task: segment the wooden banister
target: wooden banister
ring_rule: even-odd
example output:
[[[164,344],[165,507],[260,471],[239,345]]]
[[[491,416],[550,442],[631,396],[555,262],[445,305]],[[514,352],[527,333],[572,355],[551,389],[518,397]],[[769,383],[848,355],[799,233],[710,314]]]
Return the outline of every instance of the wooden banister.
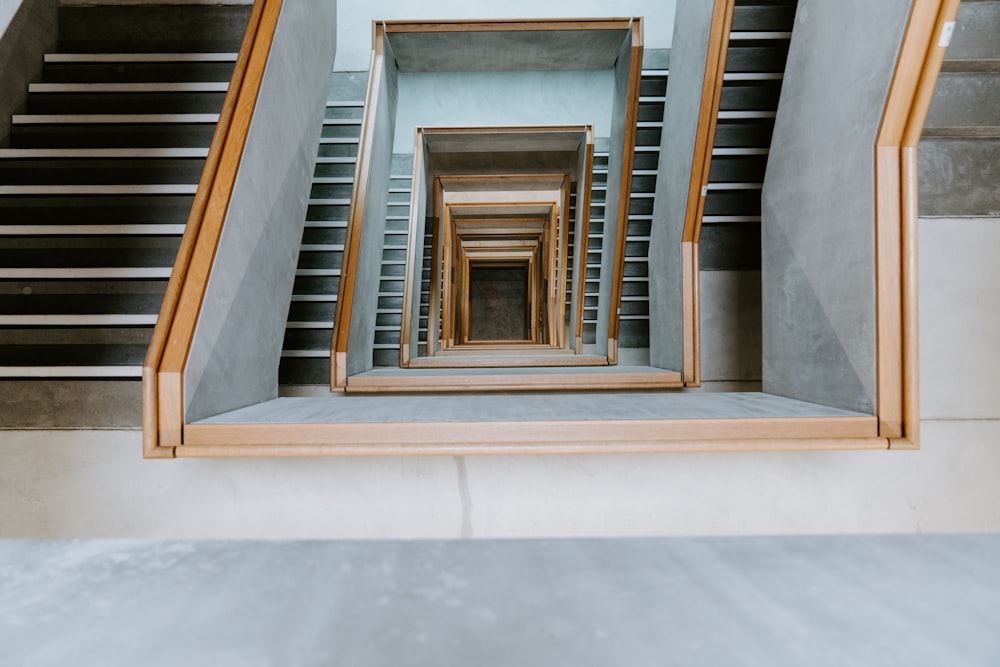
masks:
[[[215,252],[226,214],[281,7],[283,0],[255,0],[192,206],[143,366],[143,451],[146,458],[172,458],[183,434],[183,390],[181,380]]]
[[[385,51],[384,42],[384,24],[373,21],[373,43],[361,129],[350,203],[341,271],[331,341],[331,389],[344,390],[347,382],[347,355],[351,320],[355,298],[355,285],[360,258],[363,223],[368,190],[369,173],[372,161],[375,132]]]
[[[917,275],[917,176],[916,151],[947,44],[942,39],[947,23],[954,21],[960,0],[914,0],[876,141],[875,151],[876,197],[878,411],[880,436],[888,438],[892,448],[916,448],[918,440]]]

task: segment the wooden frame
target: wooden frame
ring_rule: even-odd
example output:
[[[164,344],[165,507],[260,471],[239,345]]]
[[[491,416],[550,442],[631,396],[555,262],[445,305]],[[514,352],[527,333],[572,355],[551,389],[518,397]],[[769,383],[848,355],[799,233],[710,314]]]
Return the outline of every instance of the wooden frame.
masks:
[[[913,448],[917,443],[916,146],[944,52],[939,39],[944,24],[954,18],[959,0],[916,0],[913,6],[874,152],[876,167],[877,237],[878,368],[879,400],[877,416],[576,421],[369,423],[277,423],[183,424],[183,366],[191,339],[184,334],[194,328],[240,153],[276,18],[280,0],[257,1],[200,186],[143,370],[144,454],[151,458],[224,456],[249,456],[560,453],[862,449]],[[697,237],[683,245],[686,266],[684,293],[697,295]],[[541,375],[537,389],[580,388],[577,382],[563,384]],[[696,309],[690,323],[685,319],[685,334],[697,335]],[[491,378],[494,389],[506,389],[502,375]],[[378,392],[377,381],[364,390]]]
[[[185,229],[143,365],[143,451],[146,458],[173,458],[176,447],[184,441],[183,374],[236,177],[282,4],[282,0],[256,0],[251,12]]]
[[[917,447],[919,432],[918,356],[917,339],[917,179],[916,150],[947,44],[943,39],[946,24],[954,21],[960,0],[914,0],[875,146],[876,200],[877,362],[879,435],[888,438],[892,448],[912,449]]]
[[[490,126],[472,127],[417,128],[415,133],[414,174],[406,268],[404,274],[404,300],[403,317],[400,340],[400,367],[468,367],[467,362],[459,366],[451,362],[432,363],[427,360],[455,348],[454,338],[430,335],[425,354],[414,355],[413,303],[417,298],[417,264],[424,261],[418,249],[419,239],[429,234],[434,240],[431,245],[432,286],[428,311],[428,330],[434,332],[454,332],[455,301],[449,296],[454,292],[453,281],[443,279],[453,277],[459,250],[455,239],[455,210],[490,207],[514,215],[518,206],[536,207],[540,204],[548,204],[552,242],[544,241],[548,251],[542,262],[549,286],[548,309],[557,314],[547,319],[551,327],[548,337],[555,350],[566,346],[571,335],[566,330],[565,295],[570,267],[587,259],[585,255],[569,258],[569,228],[578,221],[569,219],[571,173],[430,174],[425,175],[423,166],[429,159],[428,140],[452,142],[482,141],[479,137],[505,137],[504,143],[517,142],[520,150],[531,150],[533,146],[546,147],[556,136],[563,145],[571,139],[584,163],[576,165],[578,188],[585,188],[586,195],[576,215],[584,221],[573,244],[586,243],[590,180],[593,156],[593,133],[589,126]],[[430,231],[424,230],[419,215],[419,199],[425,178],[432,178]],[[574,283],[576,301],[582,305],[586,271],[582,265],[573,269],[582,278]],[[581,355],[581,365],[594,365],[599,362],[594,355]],[[511,356],[497,362],[497,366],[510,367],[516,363]],[[544,360],[533,358],[525,365],[542,366]],[[577,313],[577,332],[582,325],[582,306]],[[561,358],[557,365],[573,365]],[[575,352],[577,336],[574,330],[572,337]],[[598,363],[607,364],[606,356]]]

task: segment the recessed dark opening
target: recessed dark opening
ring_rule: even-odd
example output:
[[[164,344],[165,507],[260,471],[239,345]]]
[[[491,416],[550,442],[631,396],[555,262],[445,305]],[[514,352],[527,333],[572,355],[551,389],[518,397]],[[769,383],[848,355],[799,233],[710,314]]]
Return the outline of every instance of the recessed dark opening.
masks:
[[[525,266],[499,267],[480,267],[472,266],[469,273],[469,340],[474,341],[523,341],[529,339],[528,314],[528,272]]]

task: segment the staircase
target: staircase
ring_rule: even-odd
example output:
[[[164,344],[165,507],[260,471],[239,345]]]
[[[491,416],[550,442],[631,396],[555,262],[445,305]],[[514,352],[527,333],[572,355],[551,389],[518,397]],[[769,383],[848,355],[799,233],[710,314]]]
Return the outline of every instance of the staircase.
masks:
[[[330,380],[330,351],[332,331],[357,154],[368,72],[340,72],[333,75],[330,100],[327,105],[317,158],[279,369],[279,383],[285,385],[328,385]]]
[[[700,270],[751,270],[760,268],[760,195],[794,20],[797,0],[762,2],[758,0],[737,0],[734,8],[705,202],[701,223]]]
[[[1000,77],[1000,2],[967,0],[960,4],[951,44],[947,49],[918,150],[919,187],[919,213],[921,217],[1000,217]]]
[[[0,377],[26,381],[4,390],[21,395],[37,388],[26,380],[44,378],[129,379],[137,395],[141,365],[226,90],[250,6],[146,7],[61,7],[58,52],[45,54],[42,80],[29,85],[24,113],[12,116],[10,147],[0,150]]]

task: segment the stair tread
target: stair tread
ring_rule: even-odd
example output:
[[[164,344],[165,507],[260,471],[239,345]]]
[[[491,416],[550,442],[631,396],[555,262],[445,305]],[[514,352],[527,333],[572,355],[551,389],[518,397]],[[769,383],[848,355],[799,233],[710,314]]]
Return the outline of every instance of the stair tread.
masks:
[[[133,158],[205,158],[208,154],[208,148],[200,147],[184,147],[170,148],[28,148],[0,149],[0,159],[55,159],[59,158],[70,159],[79,159],[96,158],[100,159]]]
[[[142,374],[142,365],[112,365],[90,366],[25,366],[0,366],[0,377],[14,378],[23,377],[41,378],[46,377],[132,377],[139,378]]]
[[[0,326],[151,326],[156,324],[157,314],[130,314],[40,314],[16,315],[0,314]]]
[[[235,62],[239,53],[231,52],[174,52],[164,53],[48,53],[44,55],[44,63],[102,63],[125,62]]]
[[[144,124],[167,123],[217,123],[219,114],[17,114],[12,116],[12,125],[49,124]]]
[[[136,279],[169,278],[171,271],[171,267],[85,267],[77,268],[59,267],[37,268],[16,268],[0,267],[0,279],[28,279],[33,278],[72,279],[76,278],[89,279]]]
[[[921,138],[1000,138],[1000,126],[966,126],[962,127],[924,127]]]
[[[23,195],[142,195],[148,194],[169,195],[193,195],[197,190],[197,184],[123,184],[119,185],[0,185],[0,196]]]
[[[184,233],[185,224],[134,224],[76,225],[0,225],[0,236],[93,236],[106,235],[135,236],[158,235],[180,235]]]
[[[946,59],[942,62],[941,69],[941,73],[960,73],[964,72],[973,73],[1000,73],[1000,59],[995,58],[985,59]]]
[[[171,92],[225,92],[229,89],[227,80],[218,82],[141,82],[109,83],[105,82],[93,83],[30,83],[28,93],[148,93]]]

